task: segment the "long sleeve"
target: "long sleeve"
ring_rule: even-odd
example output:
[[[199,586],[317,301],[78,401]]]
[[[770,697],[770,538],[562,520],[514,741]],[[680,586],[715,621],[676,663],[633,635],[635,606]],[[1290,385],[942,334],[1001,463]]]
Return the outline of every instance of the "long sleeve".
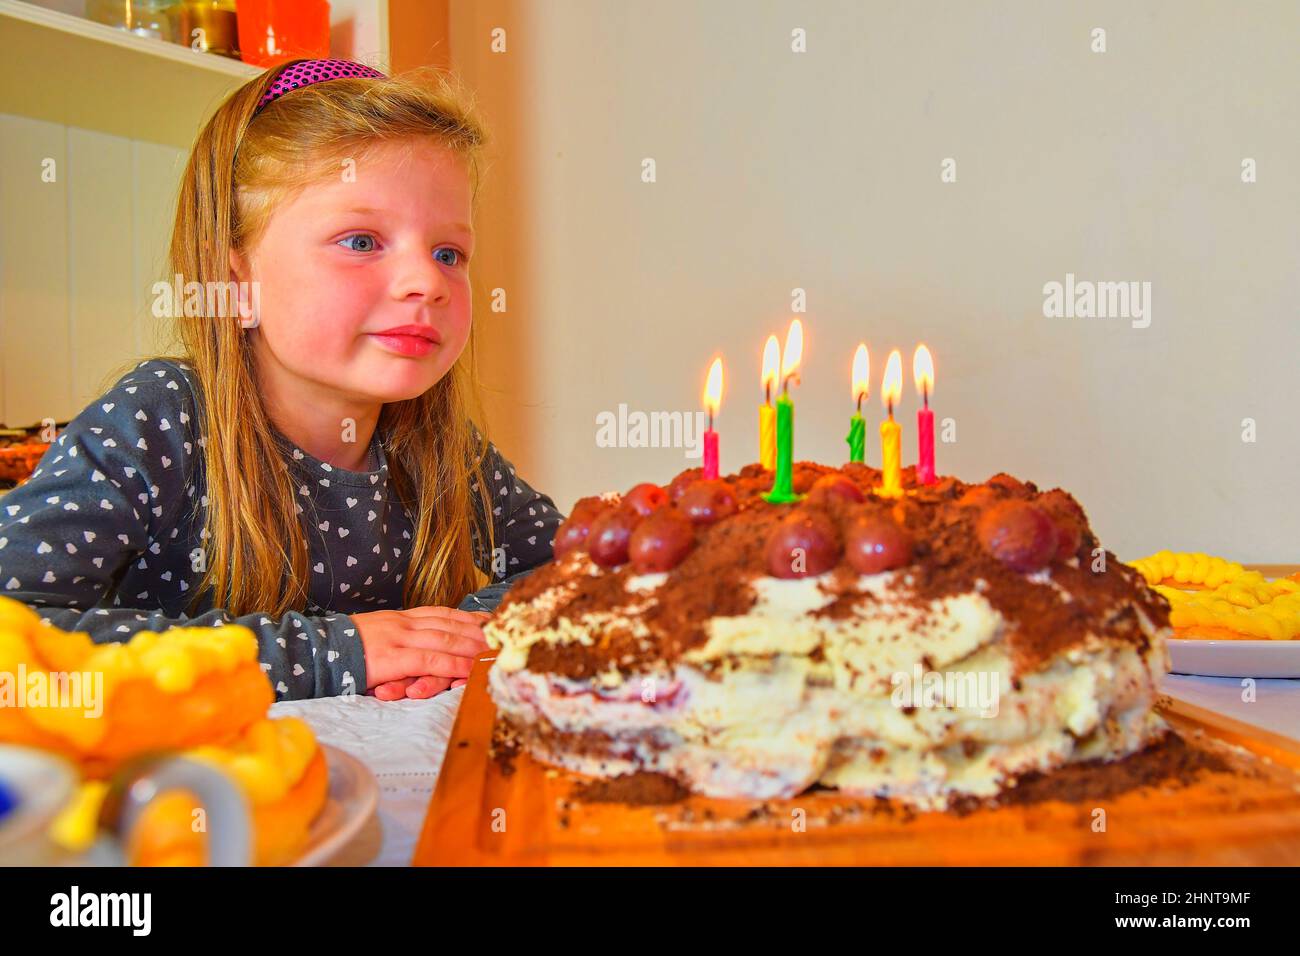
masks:
[[[493,503],[492,516],[496,552],[482,569],[491,575],[495,583],[524,572],[552,560],[552,542],[556,531],[564,518],[550,497],[537,491],[516,474],[516,468],[490,443],[482,468],[482,475]]]
[[[556,531],[565,518],[551,498],[537,491],[517,475],[515,468],[490,442],[480,471],[492,503],[494,553],[489,555],[477,548],[479,567],[492,578],[490,584],[465,598],[459,606],[463,611],[493,611],[514,582],[526,576],[530,571],[552,559],[552,542]],[[477,509],[478,484],[472,485]]]
[[[190,616],[184,610],[202,576],[198,535],[205,501],[198,472],[204,440],[197,435],[192,394],[174,364],[154,361],[143,363],[77,416],[51,446],[28,482],[0,498],[0,594],[30,605],[45,621],[64,630],[85,632],[96,642],[122,641],[138,631],[235,623],[248,627],[258,638],[261,664],[281,699],[362,692],[366,685],[363,648],[352,621],[345,613],[314,616],[293,612],[275,618],[258,612],[237,617],[215,608]]]
[[[501,581],[490,584],[468,595],[458,606],[459,610],[472,611],[482,611],[491,612],[495,610],[515,582],[528,576],[535,569],[528,569],[512,575]]]

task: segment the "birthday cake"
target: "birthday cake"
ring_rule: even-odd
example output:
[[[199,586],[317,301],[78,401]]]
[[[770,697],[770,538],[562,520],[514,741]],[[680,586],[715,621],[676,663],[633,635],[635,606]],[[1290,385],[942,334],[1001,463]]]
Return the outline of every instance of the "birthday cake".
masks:
[[[891,799],[922,809],[945,809],[958,800],[992,798],[1025,776],[1083,761],[1113,761],[1162,739],[1168,728],[1153,709],[1158,678],[1167,669],[1168,603],[1136,572],[1100,547],[1074,497],[1002,474],[972,486],[949,476],[918,486],[914,468],[903,469],[901,495],[880,495],[881,472],[857,463],[838,468],[796,462],[791,480],[799,501],[777,504],[765,499],[773,474],[756,464],[719,479],[703,480],[698,469],[681,473],[667,488],[651,484],[579,501],[555,538],[555,560],[518,583],[483,630],[497,652],[488,683],[502,725],[534,758],[583,774],[604,778],[647,772],[670,777],[693,792],[718,797],[762,799],[793,796],[814,785]]]

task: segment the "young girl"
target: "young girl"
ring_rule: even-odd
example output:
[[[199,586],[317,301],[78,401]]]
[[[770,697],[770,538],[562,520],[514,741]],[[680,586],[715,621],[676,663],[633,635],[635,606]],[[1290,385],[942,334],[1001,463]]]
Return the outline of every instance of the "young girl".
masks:
[[[251,80],[221,106],[198,138],[182,179],[168,270],[201,289],[238,289],[238,308],[210,308],[233,300],[199,294],[173,304],[183,355],[143,361],[76,417],[45,454],[29,482],[0,499],[0,594],[28,603],[49,623],[106,642],[173,625],[243,624],[258,636],[262,665],[281,699],[371,691],[383,699],[423,698],[462,683],[483,643],[480,614],[455,608],[490,575],[497,583],[550,559],[553,533],[563,518],[549,498],[533,490],[471,423],[475,400],[469,265],[474,246],[472,217],[485,132],[452,84],[386,77],[358,63],[296,60]]]

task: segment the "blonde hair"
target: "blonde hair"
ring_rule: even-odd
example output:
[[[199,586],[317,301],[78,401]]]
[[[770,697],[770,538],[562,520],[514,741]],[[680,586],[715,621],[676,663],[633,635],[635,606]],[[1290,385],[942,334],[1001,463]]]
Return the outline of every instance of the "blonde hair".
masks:
[[[467,161],[475,204],[481,175],[479,164],[488,137],[468,96],[450,74],[424,69],[393,78],[336,78],[292,91],[253,115],[260,98],[287,63],[249,81],[222,104],[198,136],[182,178],[170,248],[169,273],[202,283],[230,281],[229,250],[246,251],[256,244],[277,206],[312,184],[337,175],[343,161],[379,144],[429,139]],[[236,318],[179,317],[176,332],[184,355],[172,356],[194,367],[201,395],[199,428],[206,441],[206,569],[190,608],[210,592],[215,606],[237,615],[260,611],[277,615],[302,607],[309,594],[307,538],[296,512],[297,490],[272,434],[272,426],[257,389],[252,350]],[[479,473],[487,448],[487,437],[472,421],[482,419],[474,361],[475,337],[472,329],[465,351],[444,378],[419,397],[384,405],[379,420],[391,485],[411,511],[415,529],[404,586],[403,606],[454,605],[487,580],[474,561],[492,552],[492,502]]]

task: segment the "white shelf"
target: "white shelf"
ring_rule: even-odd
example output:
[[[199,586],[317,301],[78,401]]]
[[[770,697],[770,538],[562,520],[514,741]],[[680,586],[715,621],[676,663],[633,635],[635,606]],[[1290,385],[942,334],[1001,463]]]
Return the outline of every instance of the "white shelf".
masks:
[[[159,57],[199,70],[209,70],[232,77],[248,78],[260,72],[259,68],[228,57],[196,51],[181,44],[138,36],[117,28],[20,0],[0,0],[0,17],[12,18],[43,30],[65,35],[70,49],[75,49],[78,44],[109,44],[143,56]]]
[[[200,127],[223,98],[262,69],[234,59],[193,50],[183,45],[139,36],[71,14],[20,0],[0,0],[0,111],[187,149]],[[387,70],[389,21],[388,0],[331,0],[331,56],[356,59]]]
[[[112,27],[17,0],[0,0],[0,112],[187,149],[208,116],[227,95],[260,71],[256,67],[213,54],[198,52],[177,44],[135,36]]]

